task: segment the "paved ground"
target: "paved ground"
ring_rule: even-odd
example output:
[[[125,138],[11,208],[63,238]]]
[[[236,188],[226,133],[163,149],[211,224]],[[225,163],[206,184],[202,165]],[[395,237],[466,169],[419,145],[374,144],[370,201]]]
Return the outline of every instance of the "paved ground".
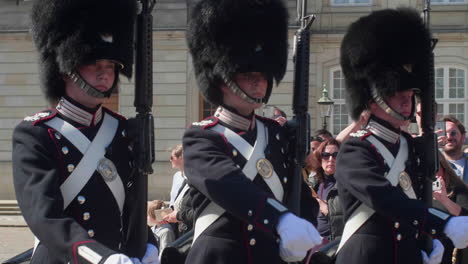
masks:
[[[20,216],[4,216],[0,215],[0,263],[28,249],[32,247],[34,243],[34,237],[26,226],[24,219]]]
[[[0,227],[0,263],[28,249],[32,247],[34,242],[34,239],[31,233],[27,227]]]

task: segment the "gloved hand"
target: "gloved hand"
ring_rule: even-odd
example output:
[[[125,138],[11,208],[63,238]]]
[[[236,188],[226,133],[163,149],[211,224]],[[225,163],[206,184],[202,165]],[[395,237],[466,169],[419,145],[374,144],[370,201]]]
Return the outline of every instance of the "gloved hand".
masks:
[[[159,264],[158,249],[155,245],[147,243],[146,251],[142,261],[143,264]]]
[[[437,264],[441,263],[444,251],[444,247],[440,241],[436,239],[435,238],[432,242],[433,246],[433,249],[429,257],[428,257],[426,252],[425,251],[421,251],[423,259],[423,263],[426,264]]]
[[[287,262],[294,262],[304,260],[308,250],[321,243],[322,240],[318,232],[313,225],[304,219],[298,217],[291,213],[286,213],[280,217],[277,227],[277,232],[280,237],[280,257]]]
[[[468,216],[459,216],[455,217],[452,217],[448,222],[444,228],[444,232],[451,240],[456,248],[462,249],[468,247]]]
[[[130,258],[127,256],[123,254],[112,254],[107,258],[103,264],[141,264],[141,262],[136,258]]]

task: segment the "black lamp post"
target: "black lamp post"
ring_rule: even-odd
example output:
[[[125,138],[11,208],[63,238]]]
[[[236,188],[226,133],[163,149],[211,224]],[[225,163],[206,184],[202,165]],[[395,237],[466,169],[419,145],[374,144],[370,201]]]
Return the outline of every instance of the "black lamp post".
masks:
[[[319,104],[320,112],[321,116],[323,120],[323,129],[327,129],[327,118],[331,116],[333,108],[334,101],[329,98],[328,95],[328,91],[325,84],[324,83],[322,92],[322,96],[317,102],[318,106]]]

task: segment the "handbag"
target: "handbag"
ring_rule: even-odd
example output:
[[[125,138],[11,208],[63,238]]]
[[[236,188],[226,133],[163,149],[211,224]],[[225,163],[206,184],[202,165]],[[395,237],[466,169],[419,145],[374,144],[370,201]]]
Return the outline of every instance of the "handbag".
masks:
[[[173,242],[167,245],[163,250],[161,254],[160,260],[160,264],[181,264],[185,263],[185,260],[190,250],[192,244],[194,232],[193,229],[181,236]]]

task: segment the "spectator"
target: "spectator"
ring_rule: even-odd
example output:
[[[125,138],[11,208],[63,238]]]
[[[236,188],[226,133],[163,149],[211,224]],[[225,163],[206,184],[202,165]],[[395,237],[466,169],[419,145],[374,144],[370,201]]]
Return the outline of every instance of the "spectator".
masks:
[[[183,165],[183,153],[182,144],[177,144],[171,151],[170,161],[173,169],[178,169],[178,171],[173,175],[173,179],[172,184],[170,195],[170,206],[173,206],[173,204],[179,192],[180,191],[184,181],[183,170],[184,172]]]
[[[320,166],[320,165],[314,153],[315,151],[323,141],[323,139],[319,137],[311,137],[310,144],[310,152],[309,154],[306,158],[306,166],[303,171],[303,176],[305,181],[313,188],[317,184],[315,167],[316,168]]]
[[[331,241],[336,238],[341,236],[344,224],[343,221],[343,215],[338,197],[338,193],[334,176],[336,165],[336,159],[339,149],[340,143],[334,139],[323,141],[314,153],[319,165],[319,166],[315,168],[318,184],[315,189],[318,196],[317,200],[320,206],[320,211],[317,220],[318,220],[317,229],[322,237],[324,237]]]
[[[273,119],[279,123],[279,124],[283,126],[287,121],[287,116],[284,111],[275,106],[274,108],[273,115],[272,119]]]
[[[318,130],[314,133],[315,138],[316,137],[319,137],[323,139],[321,140],[326,140],[334,138],[333,137],[333,135],[328,130],[324,129],[320,129]]]
[[[348,139],[351,133],[355,133],[359,130],[364,129],[368,122],[369,121],[370,113],[369,111],[363,111],[360,115],[358,120],[353,122],[344,129],[337,135],[336,140],[341,143]]]
[[[459,120],[452,116],[445,116],[442,120],[446,122],[446,137],[447,135],[446,143],[443,147],[443,152],[446,159],[451,163],[452,167],[457,175],[462,178],[465,183],[468,182],[468,173],[464,171],[468,159],[466,158],[468,157],[462,150],[465,139],[466,131],[464,126]]]
[[[447,212],[455,216],[468,216],[468,189],[464,182],[456,175],[451,166],[444,156],[440,154],[439,157],[441,165],[436,177],[440,183],[440,189],[435,189],[433,193],[433,199],[434,197],[433,205],[434,207]],[[462,259],[467,256],[467,249],[454,251],[453,244],[447,239],[441,241],[444,245],[445,249],[442,262],[444,264],[452,264],[452,257],[455,257],[453,263],[467,263],[467,261]]]
[[[167,208],[167,207],[162,200],[154,200],[148,203],[148,207],[147,216],[148,224],[151,228],[158,244],[160,254],[162,253],[164,248],[175,240],[175,235],[171,225],[156,216],[156,210]]]

